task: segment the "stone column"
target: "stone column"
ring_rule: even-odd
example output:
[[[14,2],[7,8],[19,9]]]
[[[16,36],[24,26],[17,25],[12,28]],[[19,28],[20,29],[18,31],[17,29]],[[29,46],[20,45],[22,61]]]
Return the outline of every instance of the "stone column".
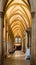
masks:
[[[4,54],[3,45],[3,24],[4,20],[3,11],[3,5],[4,7],[3,2],[5,1],[1,0],[0,1],[0,65],[3,65],[4,58]]]
[[[22,42],[22,47],[21,52],[22,50],[25,54],[25,39],[23,37]]]
[[[22,42],[22,47],[21,51],[23,51],[23,39]]]
[[[9,34],[8,27],[8,23],[7,25],[7,57],[9,54],[8,50],[9,42]]]
[[[4,52],[5,58],[7,55],[7,21],[5,19],[4,23],[5,27],[5,32],[4,30],[5,34],[5,43]]]
[[[26,31],[27,33],[27,47],[30,48],[31,36],[30,37],[31,32],[30,28]]]
[[[30,64],[32,65],[36,65],[36,11],[34,17],[32,20],[32,36],[31,40],[32,38],[31,49],[31,60]]]
[[[3,12],[0,12],[0,65],[3,65],[4,55],[3,44]]]
[[[23,52],[25,53],[26,52],[25,49],[25,39],[23,39]]]
[[[26,46],[25,51],[27,48],[27,41],[28,43],[27,36],[27,32],[25,32],[25,48]]]

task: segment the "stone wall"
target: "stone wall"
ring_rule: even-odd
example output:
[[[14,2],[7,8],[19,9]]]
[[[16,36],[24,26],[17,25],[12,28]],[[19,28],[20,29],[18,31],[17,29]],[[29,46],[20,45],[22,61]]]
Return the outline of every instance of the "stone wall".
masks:
[[[36,0],[29,0],[30,2],[31,7],[31,11],[34,12],[36,11]]]

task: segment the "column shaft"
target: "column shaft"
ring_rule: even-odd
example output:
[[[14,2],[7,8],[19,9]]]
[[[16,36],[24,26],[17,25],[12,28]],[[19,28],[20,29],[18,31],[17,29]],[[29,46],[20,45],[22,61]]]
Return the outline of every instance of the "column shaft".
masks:
[[[5,47],[4,51],[5,58],[7,55],[7,21],[5,19],[4,23],[5,27],[4,33],[5,31],[5,46],[4,49]]]
[[[3,12],[0,12],[0,65],[3,65],[4,55],[3,44],[3,20],[4,22],[3,17]]]

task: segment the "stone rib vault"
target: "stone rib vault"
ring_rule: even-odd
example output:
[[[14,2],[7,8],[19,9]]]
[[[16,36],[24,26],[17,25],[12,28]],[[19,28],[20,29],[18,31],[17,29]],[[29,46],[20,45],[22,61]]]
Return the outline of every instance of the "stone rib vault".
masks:
[[[30,14],[31,10],[30,5],[29,6],[28,0],[8,0],[8,2],[5,8],[5,14],[4,19],[6,23],[6,20],[8,24],[11,29],[12,34],[13,32],[14,37],[18,36],[23,37],[24,35],[24,31],[25,31],[29,28],[30,28],[32,23],[31,20],[32,22],[31,16],[31,12]]]

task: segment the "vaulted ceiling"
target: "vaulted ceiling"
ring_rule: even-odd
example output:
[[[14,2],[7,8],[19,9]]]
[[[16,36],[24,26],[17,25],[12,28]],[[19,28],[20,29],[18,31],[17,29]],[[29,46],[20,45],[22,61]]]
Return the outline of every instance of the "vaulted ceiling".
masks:
[[[7,19],[7,22],[10,28],[11,28],[11,32],[13,33],[14,37],[18,36],[23,37],[24,35],[24,31],[26,31],[26,29],[30,28],[32,24],[31,14],[31,10],[29,2],[29,0],[8,0],[7,4],[5,8],[5,18],[4,16],[5,20],[5,23]]]

